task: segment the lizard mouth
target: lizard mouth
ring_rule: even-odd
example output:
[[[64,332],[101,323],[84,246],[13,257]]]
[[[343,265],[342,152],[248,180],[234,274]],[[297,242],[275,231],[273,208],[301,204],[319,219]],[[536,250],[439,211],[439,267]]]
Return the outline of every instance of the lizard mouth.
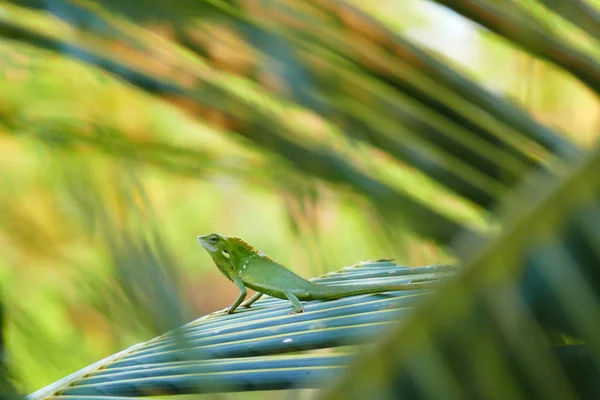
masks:
[[[197,239],[201,246],[207,250],[208,251],[213,253],[217,251],[217,248],[209,243],[205,241],[203,236],[198,236]]]

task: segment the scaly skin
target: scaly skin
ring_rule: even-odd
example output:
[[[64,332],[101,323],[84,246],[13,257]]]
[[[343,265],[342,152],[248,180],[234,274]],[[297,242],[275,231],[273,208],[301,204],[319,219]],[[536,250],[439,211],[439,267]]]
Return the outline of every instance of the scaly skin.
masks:
[[[210,255],[218,268],[225,276],[236,284],[240,290],[240,295],[228,309],[227,313],[231,315],[247,296],[246,287],[254,290],[258,293],[242,305],[248,307],[263,294],[282,299],[289,299],[295,307],[291,313],[299,313],[305,310],[299,300],[330,300],[357,295],[402,290],[414,290],[431,288],[436,284],[422,283],[412,284],[354,285],[350,284],[346,285],[332,286],[318,284],[308,281],[289,270],[265,254],[259,252],[241,239],[215,233],[203,236],[198,236],[198,241]]]

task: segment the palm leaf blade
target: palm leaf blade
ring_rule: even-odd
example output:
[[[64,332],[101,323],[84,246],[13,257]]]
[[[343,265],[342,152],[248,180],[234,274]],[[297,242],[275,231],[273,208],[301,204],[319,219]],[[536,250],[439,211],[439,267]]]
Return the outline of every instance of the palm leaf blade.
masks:
[[[229,315],[211,315],[192,322],[178,329],[122,352],[31,395],[30,399],[67,396],[135,396],[153,393],[172,394],[297,388],[302,387],[322,387],[326,382],[342,373],[346,365],[353,359],[355,351],[332,355],[281,355],[287,353],[370,343],[390,326],[396,323],[427,295],[429,290],[410,290],[376,295],[353,296],[334,301],[312,301],[306,303],[306,313],[289,316],[290,306],[287,301],[269,298],[259,299],[252,308]],[[389,261],[362,263],[314,280],[318,282],[327,280],[328,284],[355,282],[368,283],[389,282],[406,282],[424,277],[432,281],[441,280],[453,274],[455,268],[448,266],[432,266],[413,269],[399,266]]]

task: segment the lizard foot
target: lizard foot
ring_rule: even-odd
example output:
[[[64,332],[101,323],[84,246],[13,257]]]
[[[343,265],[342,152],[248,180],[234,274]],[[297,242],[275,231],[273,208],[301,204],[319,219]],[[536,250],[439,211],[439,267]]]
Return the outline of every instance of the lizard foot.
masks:
[[[288,315],[292,315],[302,313],[304,312],[304,308],[298,308],[300,309],[295,309],[288,313]]]

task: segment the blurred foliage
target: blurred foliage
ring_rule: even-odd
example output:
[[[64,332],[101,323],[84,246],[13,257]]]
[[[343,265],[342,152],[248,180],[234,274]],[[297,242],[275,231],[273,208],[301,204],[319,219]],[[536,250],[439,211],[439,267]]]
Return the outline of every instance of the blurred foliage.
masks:
[[[482,341],[469,366],[492,363],[480,373],[484,393],[505,397],[553,397],[548,381],[560,375],[547,344],[588,343],[596,326],[572,323],[590,318],[569,307],[554,319],[547,316],[573,292],[588,293],[580,281],[561,289],[560,279],[538,287],[542,265],[566,278],[579,269],[593,281],[593,257],[560,264],[533,246],[557,250],[567,238],[595,247],[588,231],[563,232],[579,206],[593,209],[597,191],[592,178],[597,156],[584,148],[595,140],[598,114],[596,95],[600,89],[596,1],[533,0],[516,2],[469,0],[343,2],[334,0],[234,1],[146,1],[23,0],[0,2],[0,274],[9,324],[7,334],[16,385],[27,393],[130,345],[141,342],[223,306],[236,290],[221,278],[193,240],[199,234],[215,231],[243,237],[298,272],[314,275],[369,258],[396,257],[408,266],[458,261],[467,271],[398,329],[400,340],[381,348],[376,359],[362,366],[376,373],[389,366],[376,380],[380,389],[431,397],[461,397],[464,381],[451,377],[456,349],[445,344],[450,336],[468,344],[474,331]],[[584,361],[573,357],[569,362],[593,376],[599,348],[592,339]],[[359,367],[352,382],[337,389],[373,392],[373,387]],[[555,396],[572,396],[568,373],[557,381]],[[492,318],[509,304],[519,321]],[[455,321],[464,317],[464,331],[452,331],[444,321]],[[522,360],[518,374],[503,356]],[[517,378],[533,378],[531,393]],[[579,306],[595,301],[594,287]],[[468,30],[467,42],[450,23]],[[505,349],[489,338],[501,335]],[[563,204],[573,205],[569,214],[560,211]]]

